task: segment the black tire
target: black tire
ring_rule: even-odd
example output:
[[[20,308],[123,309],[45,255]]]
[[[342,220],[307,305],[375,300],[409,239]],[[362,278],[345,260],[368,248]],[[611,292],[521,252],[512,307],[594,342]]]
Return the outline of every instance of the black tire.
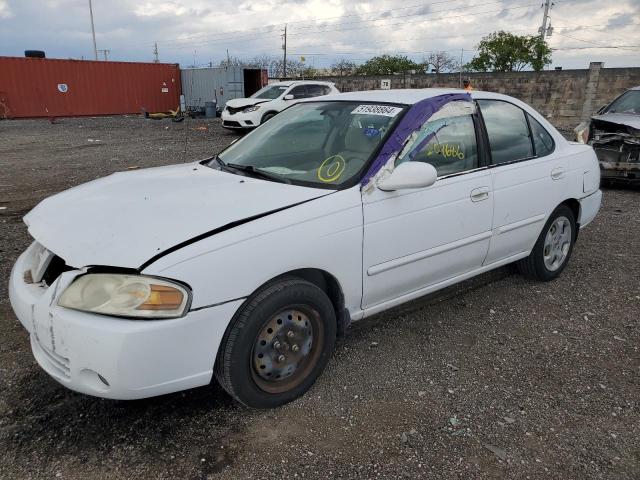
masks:
[[[517,266],[519,270],[525,277],[545,282],[550,281],[558,277],[562,272],[568,263],[577,237],[577,224],[572,210],[566,205],[562,204],[556,208],[550,216],[538,238],[534,247],[529,256],[517,262]],[[562,217],[566,218],[569,222],[571,228],[570,237],[570,243],[566,255],[559,266],[555,270],[548,268],[544,258],[545,240],[550,229],[555,222]]]
[[[276,112],[268,112],[264,114],[261,120],[261,124],[265,123],[276,115]]]
[[[271,408],[283,405],[301,396],[312,386],[327,364],[335,344],[337,324],[333,305],[325,292],[313,284],[299,278],[289,277],[267,285],[247,299],[234,317],[220,345],[214,370],[218,382],[238,402],[253,408]],[[256,348],[273,349],[280,332],[291,328],[285,324],[301,320],[289,316],[282,327],[274,333],[272,341],[265,347],[260,347],[265,330],[277,318],[277,323],[282,324],[279,315],[292,309],[306,313],[310,325],[309,330],[313,332],[313,338],[308,341],[308,352],[299,362],[290,376],[280,380],[264,378],[264,370],[258,371],[256,363],[271,359],[257,360]],[[292,346],[285,344],[287,357],[295,355]]]

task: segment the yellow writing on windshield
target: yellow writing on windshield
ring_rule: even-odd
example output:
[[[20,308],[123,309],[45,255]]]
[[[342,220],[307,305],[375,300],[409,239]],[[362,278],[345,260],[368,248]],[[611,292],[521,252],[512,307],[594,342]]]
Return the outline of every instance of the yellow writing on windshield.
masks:
[[[327,183],[333,182],[339,179],[345,170],[346,164],[344,158],[340,155],[334,155],[324,160],[317,170],[317,176],[320,181]]]

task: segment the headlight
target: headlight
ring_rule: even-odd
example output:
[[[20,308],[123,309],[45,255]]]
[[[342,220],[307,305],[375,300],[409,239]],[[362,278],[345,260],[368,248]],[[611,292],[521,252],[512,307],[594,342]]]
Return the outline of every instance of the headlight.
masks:
[[[260,107],[260,105],[256,105],[248,107],[244,109],[243,108],[243,113],[247,113],[255,111],[259,109]]]
[[[189,294],[186,288],[176,283],[142,275],[101,274],[88,274],[80,276],[68,286],[59,299],[58,306],[95,313],[126,317],[135,317],[152,319],[163,318],[176,318],[184,315],[189,303]]]
[[[576,134],[576,141],[580,143],[587,144],[589,140],[590,128],[590,122],[582,122],[573,130]]]

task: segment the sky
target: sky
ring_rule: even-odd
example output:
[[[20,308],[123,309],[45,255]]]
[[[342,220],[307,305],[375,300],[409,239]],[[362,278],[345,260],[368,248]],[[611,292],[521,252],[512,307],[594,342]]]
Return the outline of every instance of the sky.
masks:
[[[503,30],[521,35],[536,34],[543,18],[542,0],[404,0],[373,0],[365,2],[342,0],[93,0],[97,48],[109,50],[108,60],[135,61],[152,61],[155,41],[161,62],[179,63],[183,66],[217,64],[228,55],[247,60],[259,55],[282,56],[281,32],[286,22],[288,55],[316,68],[325,68],[341,58],[361,63],[377,54],[403,54],[419,62],[432,51],[445,51],[466,63],[473,57],[475,47],[482,37],[494,31]],[[618,0],[614,2],[589,0],[556,0],[549,13],[553,33],[547,39],[553,50],[553,63],[548,67],[587,68],[590,61],[602,61],[606,67],[640,66],[640,0]],[[88,0],[0,0],[0,56],[22,56],[26,49],[44,50],[49,58],[93,59],[93,51]]]

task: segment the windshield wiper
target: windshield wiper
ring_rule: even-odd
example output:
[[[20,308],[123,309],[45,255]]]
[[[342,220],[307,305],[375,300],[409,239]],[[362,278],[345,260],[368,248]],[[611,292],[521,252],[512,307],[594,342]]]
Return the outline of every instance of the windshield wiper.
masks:
[[[256,177],[270,180],[287,184],[291,184],[291,180],[288,179],[276,174],[273,174],[257,168],[252,165],[228,164],[217,158],[216,158],[219,164],[227,168],[239,171],[250,174]]]

